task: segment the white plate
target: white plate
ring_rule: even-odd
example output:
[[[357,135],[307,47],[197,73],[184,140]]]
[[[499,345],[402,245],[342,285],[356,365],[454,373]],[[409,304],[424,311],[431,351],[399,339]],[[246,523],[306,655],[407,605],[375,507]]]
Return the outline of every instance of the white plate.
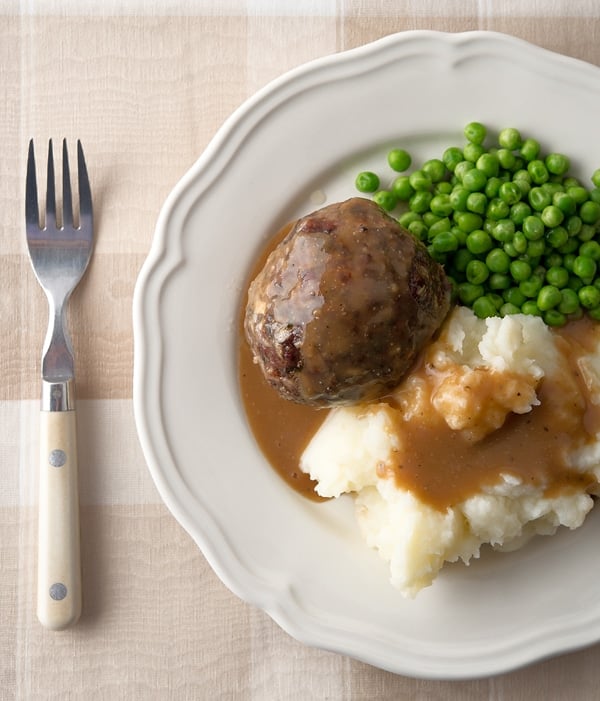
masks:
[[[600,511],[594,511],[580,530],[539,539],[514,554],[486,553],[470,566],[447,566],[436,583],[413,601],[405,601],[388,583],[387,567],[360,539],[349,499],[325,504],[311,503],[290,490],[264,461],[246,424],[236,381],[236,318],[249,265],[267,237],[288,221],[317,207],[323,194],[327,203],[352,196],[355,173],[371,166],[380,170],[391,146],[406,146],[417,162],[440,154],[446,145],[463,143],[462,126],[477,119],[496,129],[512,125],[551,148],[571,154],[575,173],[589,176],[600,164],[596,143],[600,110],[600,69],[494,33],[441,34],[432,32],[407,32],[305,65],[276,80],[243,105],[221,128],[209,146],[171,194],[161,212],[150,254],[140,274],[134,297],[135,366],[134,405],[141,444],[154,480],[168,508],[191,535],[224,583],[243,599],[265,609],[287,632],[305,643],[343,653],[397,673],[424,678],[471,678],[498,673],[600,640]]]

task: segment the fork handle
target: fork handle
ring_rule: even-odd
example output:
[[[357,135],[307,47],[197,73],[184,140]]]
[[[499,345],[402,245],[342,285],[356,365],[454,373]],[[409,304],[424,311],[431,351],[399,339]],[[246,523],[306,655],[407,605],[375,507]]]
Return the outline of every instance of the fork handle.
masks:
[[[38,545],[38,581],[37,614],[39,621],[46,627],[53,630],[61,630],[75,623],[81,614],[81,580],[78,475],[75,409],[65,411],[41,411]]]

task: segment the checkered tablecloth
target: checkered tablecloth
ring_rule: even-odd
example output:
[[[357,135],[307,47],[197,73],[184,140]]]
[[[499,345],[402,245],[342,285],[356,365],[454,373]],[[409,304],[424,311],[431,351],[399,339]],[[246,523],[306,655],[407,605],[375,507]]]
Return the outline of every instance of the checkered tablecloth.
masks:
[[[407,29],[496,30],[600,66],[600,3],[596,0],[261,0],[107,0],[103,2],[0,0],[0,340],[0,463],[0,699],[107,699],[287,701],[337,700],[588,700],[600,698],[600,646],[556,658],[497,678],[462,682],[420,681],[393,675],[335,654],[309,648],[290,638],[266,614],[241,602],[220,582],[192,541],[162,503],[148,473],[137,439],[132,407],[132,295],[138,271],[149,250],[157,217],[165,198],[231,112],[269,80],[306,61]],[[82,139],[92,180],[96,218],[96,247],[90,270],[72,298],[70,319],[77,356],[84,609],[79,625],[56,634],[42,629],[35,616],[37,467],[40,350],[47,322],[46,302],[27,260],[23,226],[24,179],[27,141],[33,136],[40,144],[50,138]]]

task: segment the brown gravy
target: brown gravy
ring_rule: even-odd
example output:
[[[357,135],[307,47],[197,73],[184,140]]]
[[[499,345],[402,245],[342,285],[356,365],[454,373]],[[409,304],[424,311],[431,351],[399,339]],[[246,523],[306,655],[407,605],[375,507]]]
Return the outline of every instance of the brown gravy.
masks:
[[[598,334],[593,332],[595,322],[583,318],[557,331],[562,351],[569,360],[571,375],[560,379],[545,378],[537,389],[541,404],[526,415],[509,414],[504,426],[475,444],[465,440],[459,432],[450,429],[443,420],[427,425],[402,423],[402,433],[410,448],[395,467],[395,478],[401,487],[409,489],[425,502],[441,510],[459,502],[497,481],[499,472],[512,473],[521,478],[524,484],[544,485],[548,497],[572,488],[589,489],[595,482],[592,475],[580,474],[568,469],[564,457],[576,440],[590,440],[600,429],[600,407],[592,404],[577,365],[577,357],[597,344]],[[244,337],[242,308],[240,317],[239,378],[241,393],[248,421],[258,444],[270,464],[289,485],[308,498],[320,500],[314,491],[315,483],[299,469],[300,457],[329,411],[300,405],[281,398],[265,381],[259,368],[254,362]],[[275,245],[290,230],[288,225],[269,245],[254,267],[250,279],[254,277]],[[414,372],[426,372],[421,364]]]
[[[549,498],[572,490],[590,489],[596,481],[593,475],[576,472],[567,465],[567,454],[578,445],[592,439],[594,433],[600,429],[599,409],[592,405],[576,364],[577,348],[569,341],[570,331],[558,331],[561,338],[562,351],[570,361],[570,374],[559,378],[544,377],[538,388],[539,405],[526,414],[509,414],[503,426],[478,442],[471,442],[458,431],[452,430],[435,411],[431,414],[436,420],[425,423],[399,421],[402,439],[411,449],[404,451],[395,468],[395,478],[399,486],[409,490],[423,501],[440,510],[461,502],[486,487],[496,484],[500,473],[516,476],[523,484],[541,488]],[[584,325],[590,332],[587,322],[570,322],[579,327],[576,333],[581,333]],[[427,370],[422,366],[415,371],[423,375]],[[498,374],[499,383],[505,378]]]
[[[261,450],[271,465],[289,485],[305,496],[315,500],[321,500],[314,490],[315,482],[299,469],[300,458],[309,441],[316,432],[328,412],[294,403],[281,397],[266,382],[259,367],[253,362],[252,355],[246,342],[242,337],[239,350],[239,377],[241,392],[248,421],[255,438]]]

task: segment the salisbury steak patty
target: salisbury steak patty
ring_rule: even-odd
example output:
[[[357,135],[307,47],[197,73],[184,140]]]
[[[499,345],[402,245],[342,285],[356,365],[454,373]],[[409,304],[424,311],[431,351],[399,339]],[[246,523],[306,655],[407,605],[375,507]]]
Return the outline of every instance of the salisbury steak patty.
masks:
[[[450,287],[442,267],[431,259],[424,246],[372,201],[361,198],[355,198],[320,209],[299,220],[288,234],[269,256],[263,269],[250,285],[245,318],[245,332],[250,347],[268,382],[286,398],[318,407],[352,403],[381,396],[399,383],[420,350],[442,323],[450,306]]]

